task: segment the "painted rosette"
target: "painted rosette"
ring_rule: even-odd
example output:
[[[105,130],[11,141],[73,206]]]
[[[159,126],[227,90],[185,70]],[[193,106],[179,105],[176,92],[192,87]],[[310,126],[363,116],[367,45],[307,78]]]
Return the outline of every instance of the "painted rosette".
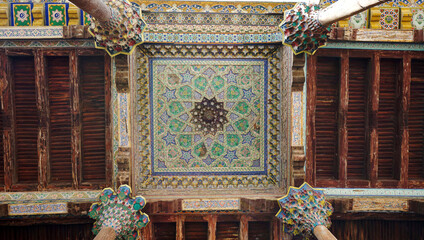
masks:
[[[144,42],[143,32],[146,27],[146,23],[142,18],[141,9],[137,4],[128,2],[127,0],[106,0],[106,4],[110,7],[112,14],[111,19],[107,22],[101,24],[98,20],[93,17],[88,31],[94,36],[96,48],[104,49],[112,56],[120,54],[130,54],[136,47],[138,45]]]
[[[331,222],[329,218],[333,211],[331,204],[325,201],[324,194],[322,190],[312,188],[306,181],[300,188],[290,187],[287,195],[279,199],[280,210],[276,215],[283,223],[285,232],[294,235],[303,235],[306,239],[312,235],[313,229],[317,226],[322,225],[328,228],[331,226]]]
[[[131,199],[131,188],[127,185],[121,185],[116,194],[110,187],[103,190],[99,198],[100,202],[92,204],[89,213],[90,217],[96,220],[92,230],[95,235],[97,235],[103,227],[112,227],[121,238],[130,240],[138,238],[138,230],[147,225],[149,221],[149,218],[147,214],[141,212],[146,203],[145,199],[141,195]]]
[[[308,54],[314,54],[319,47],[325,46],[328,38],[328,34],[331,29],[331,25],[327,27],[323,26],[317,19],[318,11],[321,8],[317,5],[308,5],[304,3],[297,3],[293,8],[285,11],[284,16],[284,21],[279,26],[280,30],[283,34],[283,44],[291,47],[293,51],[296,55],[305,52]]]

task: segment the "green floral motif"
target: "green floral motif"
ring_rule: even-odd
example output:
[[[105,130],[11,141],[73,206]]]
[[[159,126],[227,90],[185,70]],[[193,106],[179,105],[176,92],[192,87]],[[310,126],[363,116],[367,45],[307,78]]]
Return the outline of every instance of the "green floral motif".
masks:
[[[240,79],[242,84],[245,85],[249,85],[251,81],[251,76],[249,75],[242,75]]]
[[[224,152],[224,147],[221,145],[217,143],[214,143],[212,147],[212,153],[213,155],[218,157],[222,155]]]
[[[187,148],[191,147],[192,143],[192,136],[190,135],[180,135],[178,139],[178,141],[180,145],[181,146]]]
[[[205,90],[207,85],[207,81],[206,78],[202,77],[198,77],[194,80],[195,86],[196,88],[202,91],[204,91]]]
[[[227,137],[227,145],[231,147],[235,147],[239,145],[240,141],[240,137],[236,134],[228,134]]]
[[[51,26],[66,26],[67,24],[67,16],[66,5],[64,4],[48,4],[48,25]]]
[[[249,148],[247,146],[243,146],[240,151],[241,156],[244,157],[250,157],[251,154]]]
[[[242,132],[246,131],[249,127],[249,122],[245,119],[241,119],[236,122],[235,123],[237,129]]]
[[[183,99],[191,99],[192,97],[192,88],[189,86],[184,86],[179,88],[178,93],[182,100]]]
[[[213,88],[217,91],[221,89],[222,87],[223,89],[224,84],[224,80],[221,76],[217,76],[213,78],[212,83]]]
[[[203,142],[199,144],[194,147],[194,154],[198,156],[199,157],[204,157],[206,155],[207,151],[207,149],[204,143]]]
[[[27,3],[22,3],[24,4],[14,4],[12,5],[14,18],[13,19],[14,25],[17,26],[31,26],[32,23],[31,18],[31,5]]]
[[[172,148],[170,149],[169,149],[168,153],[168,157],[171,158],[176,158],[178,156],[178,152],[174,149]]]
[[[184,108],[180,102],[171,102],[169,105],[169,109],[172,114],[176,115],[184,111]]]
[[[174,119],[170,121],[169,127],[172,131],[176,132],[180,132],[182,128],[184,125],[184,123],[176,119]]]
[[[227,98],[230,99],[235,99],[239,98],[240,94],[240,89],[236,86],[230,86],[229,88],[228,86],[227,93]]]
[[[245,114],[249,111],[249,107],[247,103],[245,102],[240,102],[236,105],[235,110],[235,111],[241,114]]]

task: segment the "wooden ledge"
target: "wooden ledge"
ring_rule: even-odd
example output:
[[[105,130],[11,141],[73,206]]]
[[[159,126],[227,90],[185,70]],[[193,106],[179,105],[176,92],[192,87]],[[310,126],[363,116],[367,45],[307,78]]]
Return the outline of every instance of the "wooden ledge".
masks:
[[[333,40],[350,41],[375,42],[393,42],[416,43],[420,43],[424,42],[423,30],[395,30],[373,29],[362,29],[340,28],[334,28],[330,34],[329,39]]]

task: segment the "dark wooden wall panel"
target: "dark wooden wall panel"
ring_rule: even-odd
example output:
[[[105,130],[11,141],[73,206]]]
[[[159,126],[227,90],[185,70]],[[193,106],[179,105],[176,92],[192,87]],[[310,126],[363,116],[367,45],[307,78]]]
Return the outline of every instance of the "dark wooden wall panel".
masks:
[[[207,240],[208,238],[208,223],[206,222],[185,222],[185,228],[184,239],[187,240]]]
[[[92,227],[92,224],[70,224],[64,225],[42,224],[43,225],[20,226],[0,226],[0,239],[3,240],[90,240],[94,238],[91,231]]]
[[[249,222],[248,233],[248,239],[251,240],[267,240],[271,239],[271,231],[270,222]]]
[[[80,61],[81,99],[82,111],[81,115],[82,129],[82,143],[81,147],[82,151],[82,182],[104,182],[106,179],[106,148],[105,144],[106,132],[106,122],[105,118],[106,113],[105,102],[105,84],[104,57],[80,57]]]
[[[238,222],[219,222],[217,223],[216,234],[216,240],[238,240],[240,235],[240,223]]]
[[[338,165],[338,160],[337,156],[338,150],[338,116],[339,94],[340,62],[339,58],[319,57],[317,61],[317,84],[315,125],[316,133],[316,179],[337,179]]]
[[[3,136],[3,109],[1,109],[0,112],[0,187],[4,186],[5,184],[4,164],[4,153]]]
[[[398,152],[399,145],[397,141],[398,131],[398,121],[397,117],[398,109],[398,83],[400,76],[400,65],[401,61],[397,59],[381,59],[379,102],[378,119],[378,179],[396,179],[396,161],[399,161],[399,150]]]
[[[35,78],[34,57],[13,57],[11,62],[12,66],[12,73],[11,73],[14,84],[15,118],[15,140],[16,162],[16,182],[21,183],[37,183],[38,175],[38,153],[37,148],[38,126],[39,121],[38,116]]]
[[[411,90],[410,101],[410,106],[408,118],[409,136],[409,164],[408,173],[409,179],[413,180],[420,179],[424,179],[424,60],[412,60],[411,83],[410,92]]]
[[[369,59],[355,58],[351,58],[349,62],[349,85],[348,89],[349,94],[348,113],[347,121],[348,137],[347,176],[348,179],[367,179],[367,151],[368,153],[367,144],[366,130],[367,114],[367,93],[369,78],[368,69]]]
[[[176,223],[174,222],[168,222],[164,223],[154,223],[154,239],[157,240],[175,240],[176,238]],[[151,224],[153,223],[148,223]]]
[[[71,109],[69,58],[67,57],[47,57],[47,74],[49,94],[50,126],[49,140],[50,152],[50,182],[61,182],[72,183],[72,171],[71,156],[72,152],[71,145]]]
[[[349,220],[347,221],[333,220],[330,230],[335,236],[337,239],[344,240],[424,240],[424,221],[395,221],[373,220],[355,220],[357,221]]]

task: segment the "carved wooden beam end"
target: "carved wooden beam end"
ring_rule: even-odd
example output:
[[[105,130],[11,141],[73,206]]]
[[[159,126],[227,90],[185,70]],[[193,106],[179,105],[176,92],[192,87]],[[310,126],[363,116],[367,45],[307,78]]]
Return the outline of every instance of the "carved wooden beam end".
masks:
[[[326,44],[331,27],[330,26],[324,27],[318,20],[318,10],[321,8],[317,5],[309,5],[305,3],[297,3],[293,8],[285,11],[284,16],[284,21],[279,26],[279,27],[283,34],[283,44],[290,46],[296,55],[305,52],[312,55],[318,48]]]
[[[112,56],[120,54],[130,54],[134,50],[136,46],[144,42],[143,34],[146,24],[142,18],[141,9],[137,4],[131,3],[127,0],[69,0],[81,9],[90,14],[92,20],[88,31],[94,36],[96,47],[99,48],[104,49]]]
[[[96,47],[104,49],[112,56],[120,54],[130,54],[134,50],[136,46],[144,42],[143,32],[146,26],[146,24],[142,18],[141,10],[137,4],[133,4],[126,0],[106,0],[106,4],[111,8],[111,16],[109,20],[105,22],[100,21],[93,17],[89,29],[90,32],[95,38]]]
[[[306,181],[300,188],[290,187],[287,195],[279,199],[280,210],[276,215],[283,223],[285,232],[294,235],[301,235],[307,238],[313,234],[320,240],[329,240],[336,239],[327,228],[332,224],[329,218],[333,211],[331,204],[325,201],[324,194],[322,190],[312,188]]]
[[[308,54],[314,54],[317,49],[325,45],[327,41],[329,33],[333,24],[342,19],[344,19],[375,6],[390,0],[340,0],[327,7],[322,9],[317,5],[309,5],[305,3],[298,3],[291,9],[285,11],[283,21],[279,27],[283,34],[283,44],[290,46],[296,55],[304,52]]]
[[[95,235],[97,235],[96,239],[114,239],[118,237],[125,239],[137,239],[138,234],[138,230],[147,225],[149,221],[149,218],[147,214],[141,212],[141,210],[145,205],[146,202],[144,198],[140,196],[133,198],[131,196],[131,188],[127,185],[121,185],[116,193],[110,188],[104,189],[99,198],[100,202],[92,205],[89,212],[90,217],[96,220],[92,230]],[[115,231],[111,231],[112,228]]]

